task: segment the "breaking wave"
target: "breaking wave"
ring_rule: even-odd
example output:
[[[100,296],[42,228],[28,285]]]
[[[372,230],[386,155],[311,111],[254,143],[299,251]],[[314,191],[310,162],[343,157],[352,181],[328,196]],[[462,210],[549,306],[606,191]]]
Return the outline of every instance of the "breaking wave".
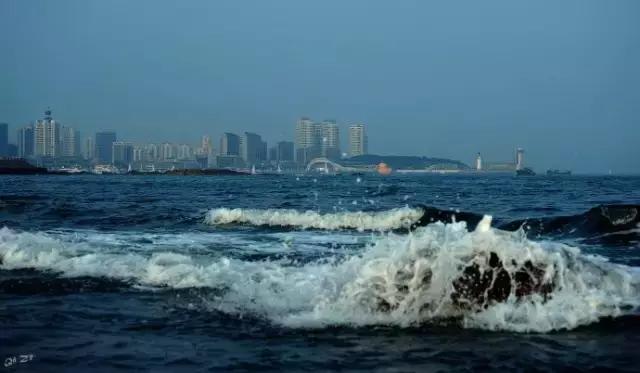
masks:
[[[261,317],[285,326],[309,328],[336,325],[393,325],[405,327],[429,323],[453,323],[470,328],[524,332],[545,332],[573,328],[595,322],[601,318],[635,313],[640,303],[640,277],[634,268],[608,262],[602,257],[585,255],[576,248],[554,243],[529,241],[522,231],[508,232],[490,228],[490,218],[484,218],[474,232],[469,232],[464,222],[450,224],[434,223],[405,235],[390,233],[381,236],[359,252],[344,256],[334,256],[302,264],[287,259],[250,261],[225,257],[207,257],[171,252],[106,252],[74,242],[69,242],[45,233],[16,232],[6,228],[0,230],[0,268],[6,270],[32,269],[56,273],[63,278],[103,278],[109,281],[122,281],[144,288],[197,288],[216,289],[216,295],[206,297],[205,308],[242,316]]]
[[[210,210],[205,217],[205,223],[213,225],[234,224],[247,224],[259,226],[294,227],[306,229],[312,228],[329,230],[350,229],[355,229],[359,231],[385,231],[403,228],[408,228],[420,219],[424,212],[421,208],[402,207],[380,212],[345,212],[321,214],[314,211],[301,212],[290,209],[268,209],[264,210],[235,208],[236,209],[220,208]]]

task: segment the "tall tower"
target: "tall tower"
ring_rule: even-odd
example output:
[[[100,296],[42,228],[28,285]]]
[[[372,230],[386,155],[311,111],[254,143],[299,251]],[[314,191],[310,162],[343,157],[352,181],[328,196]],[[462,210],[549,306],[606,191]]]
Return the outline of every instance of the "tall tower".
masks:
[[[476,169],[477,171],[481,171],[482,169],[482,158],[480,153],[478,152],[476,160]]]
[[[310,118],[303,117],[298,120],[296,125],[295,138],[296,156],[296,160],[298,163],[306,165],[309,161],[322,155],[322,146],[323,142],[322,125],[313,122]]]
[[[524,150],[521,148],[517,148],[516,153],[516,170],[521,170],[524,166]]]
[[[356,156],[363,155],[368,153],[368,137],[367,137],[364,124],[357,124],[355,125],[351,125],[349,129],[349,152],[351,157]]]
[[[116,132],[110,131],[103,131],[101,132],[96,132],[94,145],[95,149],[95,158],[97,162],[105,164],[113,162],[113,143],[117,141]]]
[[[34,154],[34,129],[32,125],[29,125],[22,128],[18,129],[17,135],[18,143],[18,156],[22,158],[32,157]]]
[[[51,110],[48,108],[45,112],[44,119],[36,121],[34,132],[34,152],[36,156],[53,157],[61,156],[61,130],[60,123],[53,119]]]

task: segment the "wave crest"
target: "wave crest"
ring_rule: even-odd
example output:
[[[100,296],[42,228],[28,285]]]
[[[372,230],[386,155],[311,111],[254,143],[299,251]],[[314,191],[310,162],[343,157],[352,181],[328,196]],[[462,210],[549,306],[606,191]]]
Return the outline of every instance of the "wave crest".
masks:
[[[213,225],[234,224],[247,224],[261,226],[294,227],[306,229],[310,228],[327,230],[354,229],[361,231],[385,231],[403,228],[408,228],[422,217],[425,212],[420,208],[403,207],[379,212],[345,212],[321,214],[314,211],[301,212],[293,209],[247,209],[237,208],[233,209],[225,208],[210,209],[205,218],[205,223]]]
[[[386,325],[411,326],[427,323],[457,323],[465,327],[498,330],[547,332],[552,330],[569,329],[594,322],[601,318],[633,313],[640,304],[639,279],[633,268],[607,262],[604,258],[585,255],[576,248],[548,242],[529,241],[523,232],[507,232],[490,228],[489,219],[484,219],[472,233],[468,231],[465,223],[444,224],[439,222],[418,228],[407,235],[385,234],[359,253],[344,257],[331,257],[304,264],[283,260],[250,261],[227,258],[203,258],[169,252],[137,253],[104,253],[77,243],[58,240],[44,233],[19,233],[5,228],[0,231],[0,269],[30,268],[61,273],[65,277],[90,276],[129,281],[142,286],[157,286],[173,288],[212,288],[221,290],[205,302],[206,307],[231,314],[258,316],[289,327],[322,327],[330,325]],[[495,273],[492,256],[498,257],[511,282],[499,302],[488,295],[489,288],[481,288],[484,292],[481,298],[470,295],[459,286],[469,268],[477,268],[478,274]],[[542,272],[541,282],[550,286],[547,291],[535,291],[518,294],[517,276],[528,263]],[[495,286],[497,276],[492,276],[491,287]]]

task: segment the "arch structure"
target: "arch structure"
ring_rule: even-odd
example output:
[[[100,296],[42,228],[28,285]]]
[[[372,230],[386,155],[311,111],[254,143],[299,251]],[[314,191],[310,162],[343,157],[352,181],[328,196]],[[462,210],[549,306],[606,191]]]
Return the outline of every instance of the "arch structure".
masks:
[[[320,170],[324,172],[331,173],[348,172],[352,172],[361,171],[360,169],[352,167],[346,167],[339,164],[325,157],[320,157],[314,159],[310,161],[306,168],[306,172],[309,172],[313,170]]]

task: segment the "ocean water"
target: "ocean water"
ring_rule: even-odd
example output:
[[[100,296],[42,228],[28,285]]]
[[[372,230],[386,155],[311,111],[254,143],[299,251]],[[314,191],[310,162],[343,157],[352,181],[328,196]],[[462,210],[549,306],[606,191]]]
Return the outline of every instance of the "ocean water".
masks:
[[[474,370],[639,370],[640,334],[640,177],[585,176],[520,178],[509,176],[266,176],[209,177],[84,175],[80,176],[0,176],[0,357],[7,371],[49,371],[94,372],[129,371],[338,370],[429,371]]]

